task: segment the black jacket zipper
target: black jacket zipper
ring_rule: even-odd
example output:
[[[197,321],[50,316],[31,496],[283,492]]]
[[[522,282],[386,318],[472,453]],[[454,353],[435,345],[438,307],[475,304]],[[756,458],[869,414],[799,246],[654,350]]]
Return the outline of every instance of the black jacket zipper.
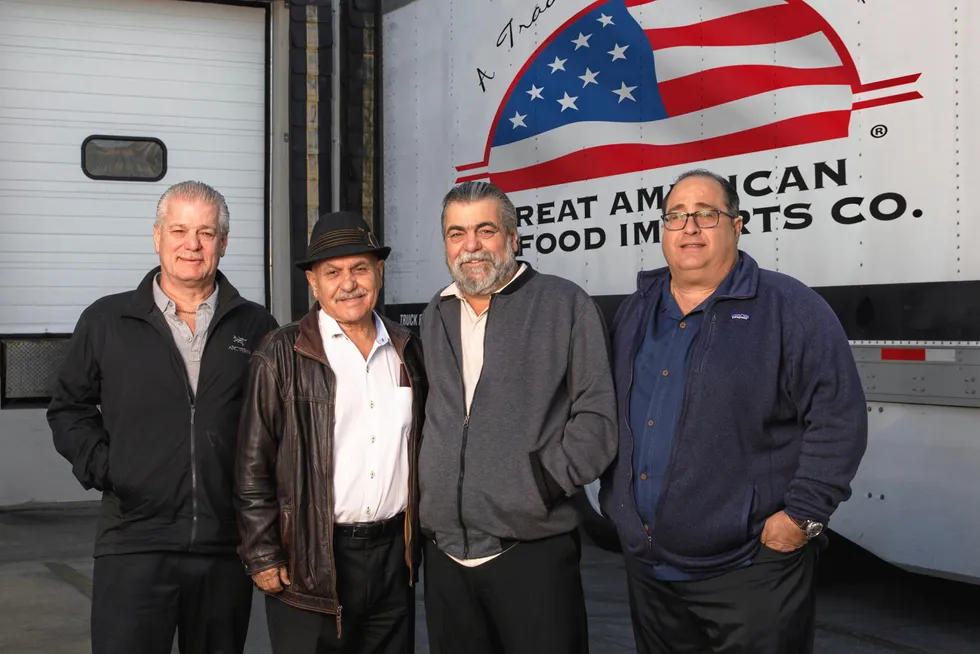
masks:
[[[162,328],[177,364],[182,373],[190,410],[190,454],[192,509],[192,518],[190,538],[188,548],[192,549],[196,540],[199,521],[199,506],[197,473],[196,438],[195,420],[196,416],[196,396],[191,387],[186,365],[174,340],[172,332],[162,313],[151,314],[157,323],[157,328]],[[233,303],[223,311],[216,312],[207,330],[207,337],[201,355],[202,369],[206,351],[219,321],[234,309],[237,303]]]

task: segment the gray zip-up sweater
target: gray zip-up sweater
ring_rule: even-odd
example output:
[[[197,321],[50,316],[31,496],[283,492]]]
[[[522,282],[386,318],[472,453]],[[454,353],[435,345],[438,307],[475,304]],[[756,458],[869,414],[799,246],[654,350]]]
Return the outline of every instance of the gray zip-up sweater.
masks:
[[[460,301],[457,297],[436,295],[424,311],[421,329],[425,366],[430,383],[419,463],[421,533],[434,540],[441,550],[458,558],[477,558],[501,552],[509,541],[535,540],[575,530],[577,516],[569,498],[581,487],[597,478],[613,460],[618,448],[617,410],[605,327],[598,307],[585,291],[568,280],[535,272],[530,266],[510,284],[492,297],[486,327],[483,368],[467,417],[462,376]]]

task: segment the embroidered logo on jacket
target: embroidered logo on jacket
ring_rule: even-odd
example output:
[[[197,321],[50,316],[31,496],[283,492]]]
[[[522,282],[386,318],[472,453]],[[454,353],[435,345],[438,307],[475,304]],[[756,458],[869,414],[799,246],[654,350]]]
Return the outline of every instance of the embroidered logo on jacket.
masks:
[[[732,314],[731,319],[734,320],[749,320],[750,316],[748,314],[740,313],[735,313],[737,314]]]
[[[248,338],[234,335],[232,337],[233,344],[229,346],[229,350],[241,353],[247,355],[251,355],[251,351],[245,347]]]

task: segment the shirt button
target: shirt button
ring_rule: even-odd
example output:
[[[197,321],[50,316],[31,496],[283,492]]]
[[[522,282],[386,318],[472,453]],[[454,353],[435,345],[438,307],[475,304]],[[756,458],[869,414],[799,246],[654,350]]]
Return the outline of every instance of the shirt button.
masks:
[[[641,477],[642,480],[646,480],[647,479],[647,475],[646,473],[642,473],[640,477]]]
[[[372,401],[370,401],[370,408],[374,408],[374,402]]]
[[[644,523],[643,528],[644,530],[648,532],[649,530],[649,525],[645,524]]]
[[[376,472],[372,471],[370,473],[370,478],[373,479],[374,479],[375,475],[375,473]]]
[[[665,368],[662,372],[662,376],[668,376],[668,370],[666,369]]]
[[[369,373],[370,371],[370,365],[366,365],[366,373]]]
[[[366,514],[369,515],[371,514],[371,509],[372,508],[368,507],[366,509]]]
[[[654,421],[649,419],[647,425],[650,427],[654,426]]]
[[[376,437],[374,436],[371,437],[371,442],[372,444],[375,443],[376,439]]]
[[[683,329],[687,327],[686,322],[680,322],[679,325],[679,327]]]

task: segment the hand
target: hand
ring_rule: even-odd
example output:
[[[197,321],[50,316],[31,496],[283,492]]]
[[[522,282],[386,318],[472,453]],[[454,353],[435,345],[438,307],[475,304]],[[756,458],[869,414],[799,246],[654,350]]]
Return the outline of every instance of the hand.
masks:
[[[780,511],[767,518],[761,537],[761,541],[763,545],[779,552],[792,552],[803,546],[806,542],[805,534],[784,511]]]
[[[252,580],[260,590],[273,593],[280,593],[283,589],[283,585],[290,585],[290,581],[287,570],[285,566],[278,567],[262,571],[252,575]]]

